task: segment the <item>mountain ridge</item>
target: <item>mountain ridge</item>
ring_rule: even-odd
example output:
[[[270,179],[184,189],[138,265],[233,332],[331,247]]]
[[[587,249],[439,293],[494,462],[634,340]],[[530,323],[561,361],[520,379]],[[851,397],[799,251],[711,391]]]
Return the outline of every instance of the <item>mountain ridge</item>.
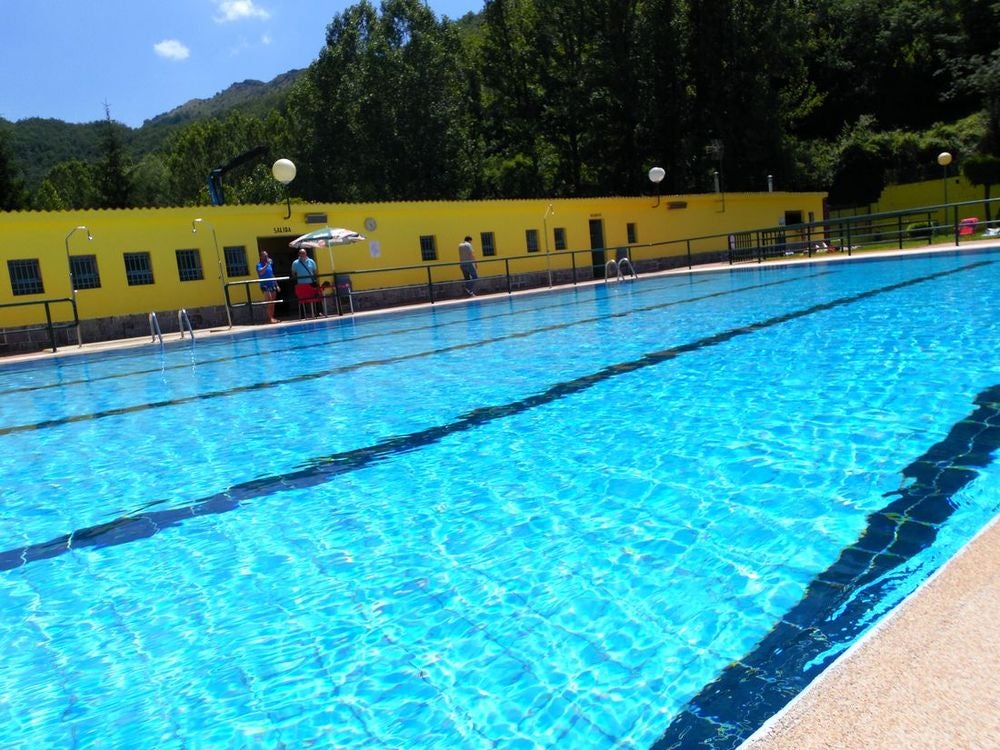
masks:
[[[196,121],[225,116],[234,109],[261,116],[273,109],[283,109],[285,97],[306,69],[291,69],[266,82],[250,78],[234,83],[211,97],[191,99],[166,112],[145,120],[141,126],[134,128],[114,121],[113,110],[111,114],[115,126],[122,129],[123,139],[131,156],[137,161],[149,152],[154,151],[175,131]],[[60,163],[72,160],[91,161],[99,157],[104,120],[97,120],[86,123],[71,123],[55,118],[30,117],[13,122],[0,118],[0,124],[9,129],[11,145],[29,190],[35,190],[52,168]]]
[[[194,98],[166,112],[145,120],[138,130],[151,126],[177,124],[227,112],[242,105],[252,105],[251,109],[258,109],[258,104],[253,100],[261,97],[270,98],[286,93],[305,69],[293,69],[281,74],[266,82],[255,79],[247,79],[233,84],[209,98]]]

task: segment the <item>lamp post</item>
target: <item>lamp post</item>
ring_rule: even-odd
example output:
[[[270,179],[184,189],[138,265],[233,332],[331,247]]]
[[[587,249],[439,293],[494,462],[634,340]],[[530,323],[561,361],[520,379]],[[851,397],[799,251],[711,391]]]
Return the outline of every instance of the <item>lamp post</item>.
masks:
[[[720,139],[713,139],[705,149],[707,154],[718,161],[718,169],[713,172],[714,191],[720,195],[721,201],[721,212],[726,212],[726,204],[723,165],[724,155],[724,142]]]
[[[943,179],[944,203],[948,204],[948,192],[947,177],[948,167],[952,162],[953,158],[951,153],[943,150],[937,157],[937,162],[943,169]],[[945,208],[946,217],[947,215],[947,208]]]
[[[947,151],[942,151],[937,157],[937,161],[943,170],[943,186],[944,202],[945,206],[943,210],[944,214],[944,224],[948,223],[948,188],[947,179],[948,167],[952,162],[953,158],[951,153]]]
[[[290,198],[288,191],[288,184],[296,177],[296,167],[294,163],[288,159],[283,158],[276,160],[272,166],[272,175],[276,180],[284,185],[286,195],[287,215],[283,218],[287,219],[291,217]]]
[[[228,300],[226,293],[226,279],[225,274],[214,225],[201,218],[197,218],[192,221],[192,233],[198,233],[198,224],[206,224],[210,227],[212,234],[214,247],[216,252],[220,284],[223,294],[223,300],[225,308],[228,326],[231,330],[233,326]]]
[[[649,170],[648,175],[649,180],[656,186],[657,201],[654,207],[658,206],[660,201],[660,184],[665,176],[665,170],[661,167],[655,166]]]
[[[93,237],[88,227],[82,225],[72,228],[65,238],[65,245],[72,299],[74,308],[74,315],[79,321],[79,315],[76,308],[77,292],[70,255],[69,242],[72,235],[78,231],[82,231],[86,232],[88,241],[92,241]],[[78,322],[76,327],[77,331],[78,346],[82,347],[82,337]]]
[[[552,285],[552,276],[547,221],[550,214],[554,213],[552,204],[550,202],[543,217],[543,229],[545,237],[545,248],[547,263],[548,285],[551,289]]]

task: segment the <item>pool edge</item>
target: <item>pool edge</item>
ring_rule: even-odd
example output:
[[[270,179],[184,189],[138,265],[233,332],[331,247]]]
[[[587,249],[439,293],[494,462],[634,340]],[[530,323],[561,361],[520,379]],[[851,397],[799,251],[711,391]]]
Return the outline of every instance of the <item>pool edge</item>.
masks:
[[[1000,668],[1000,575],[1000,516],[996,516],[910,596],[832,663],[811,685],[739,746],[741,750],[771,750],[855,747],[887,748],[982,747],[1000,745],[1000,712],[996,711],[1000,690],[996,677]]]

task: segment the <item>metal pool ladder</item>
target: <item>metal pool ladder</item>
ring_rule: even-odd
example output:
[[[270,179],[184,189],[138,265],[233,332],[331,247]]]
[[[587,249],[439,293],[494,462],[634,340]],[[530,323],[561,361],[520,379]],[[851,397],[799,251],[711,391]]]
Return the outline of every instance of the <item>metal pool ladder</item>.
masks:
[[[185,309],[181,308],[178,312],[178,327],[180,331],[180,338],[183,339],[185,335],[185,327],[186,327],[193,342],[194,336],[192,325],[189,317]]]
[[[180,338],[184,340],[185,334],[185,327],[193,343],[194,337],[192,324],[186,310],[182,308],[178,312],[178,326],[180,333]],[[157,317],[155,312],[150,312],[148,317],[150,328],[151,339],[154,343],[158,339],[161,346],[164,346],[164,341]]]
[[[162,335],[155,312],[149,312],[149,320],[151,339],[154,343],[158,338],[161,346],[163,346],[163,339]]]
[[[617,281],[623,281],[626,275],[631,276],[632,279],[637,279],[637,275],[629,258],[627,248],[619,248],[616,252],[616,258],[612,260],[608,260],[605,266],[605,283],[607,283],[612,274]]]

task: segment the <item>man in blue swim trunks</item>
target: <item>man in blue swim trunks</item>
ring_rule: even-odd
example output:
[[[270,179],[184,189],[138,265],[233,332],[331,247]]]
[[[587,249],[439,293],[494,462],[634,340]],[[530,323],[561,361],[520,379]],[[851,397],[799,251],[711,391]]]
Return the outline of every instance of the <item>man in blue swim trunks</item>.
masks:
[[[274,301],[277,297],[278,287],[278,283],[274,279],[273,262],[266,251],[260,250],[260,261],[256,267],[258,276],[262,281],[260,287],[265,298],[269,303],[266,307],[268,323],[277,323],[278,321],[274,316]]]

